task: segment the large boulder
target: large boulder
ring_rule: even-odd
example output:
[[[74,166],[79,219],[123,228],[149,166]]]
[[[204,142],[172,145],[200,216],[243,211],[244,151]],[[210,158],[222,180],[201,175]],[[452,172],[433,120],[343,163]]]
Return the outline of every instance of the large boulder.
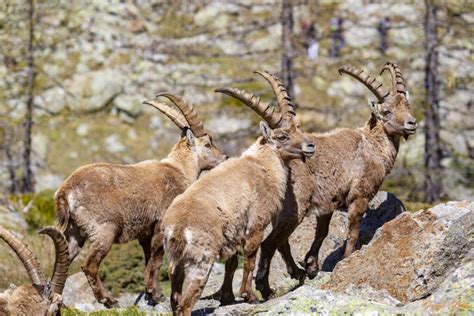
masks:
[[[377,229],[400,214],[405,211],[403,204],[396,196],[391,193],[380,191],[376,195],[369,204],[369,208],[362,218],[360,229],[360,237],[359,246],[369,243]],[[319,254],[319,265],[323,271],[331,271],[334,267],[343,257],[344,245],[347,238],[348,227],[347,212],[344,210],[336,210],[334,213],[330,223],[328,235],[321,247]],[[290,238],[290,243],[293,256],[297,262],[303,261],[305,256],[311,245],[314,239],[315,234],[316,218],[314,214],[310,214],[297,228]],[[298,284],[298,281],[290,279],[286,271],[286,267],[281,256],[277,253],[272,261],[270,276],[270,285],[279,293],[284,293]]]
[[[377,229],[386,223],[395,218],[400,214],[405,211],[404,205],[396,196],[391,193],[382,191],[377,193],[375,197],[370,201],[368,209],[363,216],[360,226],[360,232],[358,244],[358,248],[369,243],[373,237]],[[320,250],[318,259],[319,265],[323,271],[332,271],[336,264],[343,258],[344,246],[348,233],[348,225],[347,212],[344,210],[336,210],[334,213],[330,223],[328,236],[323,243]]]
[[[472,260],[474,244],[474,202],[450,202],[445,204],[441,204],[428,210],[422,210],[416,213],[404,212],[378,230],[373,239],[369,244],[346,259],[337,264],[325,288],[333,291],[344,292],[349,286],[364,284],[380,290],[386,290],[395,298],[405,303],[423,298],[431,294],[446,278],[449,273],[459,265],[466,261]]]

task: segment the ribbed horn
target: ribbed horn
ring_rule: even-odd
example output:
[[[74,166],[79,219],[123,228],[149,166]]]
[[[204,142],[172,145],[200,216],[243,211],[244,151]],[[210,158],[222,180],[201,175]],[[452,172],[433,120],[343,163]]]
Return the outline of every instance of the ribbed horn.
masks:
[[[13,250],[19,258],[23,264],[34,286],[45,286],[45,278],[36,257],[30,249],[19,239],[11,233],[11,232],[0,225],[0,236]]]
[[[182,98],[172,94],[168,92],[164,92],[157,95],[157,97],[163,96],[168,99],[180,109],[186,120],[189,124],[189,126],[193,133],[197,137],[201,137],[207,134],[204,129],[202,121],[198,118],[197,114],[192,106],[185,102]]]
[[[382,88],[382,83],[376,80],[376,79],[364,74],[364,71],[351,66],[346,66],[338,69],[340,75],[347,74],[356,79],[365,85],[377,98],[381,104],[389,93]]]
[[[405,81],[398,65],[390,62],[387,62],[385,66],[383,68],[380,73],[381,76],[386,69],[390,72],[392,83],[392,93],[394,94],[398,93],[402,93],[406,94],[406,86]]]
[[[182,130],[185,128],[189,128],[189,126],[187,122],[182,113],[176,110],[170,106],[164,103],[154,100],[147,100],[149,101],[144,101],[143,104],[146,104],[151,106],[157,109],[165,115]]]
[[[253,71],[262,76],[271,86],[276,96],[277,100],[280,110],[282,117],[293,117],[296,115],[295,110],[290,97],[283,83],[279,78],[272,74],[267,71]]]
[[[276,108],[276,107],[262,101],[261,102],[261,98],[256,96],[252,94],[236,88],[220,88],[215,90],[215,92],[223,93],[237,99],[252,109],[266,121],[272,128],[276,128],[280,123],[282,119],[281,115]]]
[[[46,227],[40,230],[38,234],[44,234],[49,236],[53,241],[55,249],[55,260],[53,272],[51,280],[51,287],[52,293],[62,294],[63,289],[68,275],[68,271],[70,263],[69,258],[69,254],[68,245],[65,237],[62,232],[55,227],[49,226],[51,227]]]

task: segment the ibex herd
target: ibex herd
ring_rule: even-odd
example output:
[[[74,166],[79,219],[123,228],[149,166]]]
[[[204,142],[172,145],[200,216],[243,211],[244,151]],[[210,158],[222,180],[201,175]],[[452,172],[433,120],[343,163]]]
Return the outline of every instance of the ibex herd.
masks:
[[[41,230],[52,238],[56,247],[57,258],[51,283],[46,282],[35,257],[22,242],[6,229],[0,227],[0,237],[10,245],[24,264],[33,284],[8,290],[0,296],[0,312],[7,315],[28,314],[39,311],[48,314],[58,313],[62,305],[61,296],[70,262],[78,255],[87,239],[91,244],[82,268],[97,300],[110,308],[118,303],[105,288],[98,275],[99,266],[113,244],[138,240],[143,249],[145,258],[145,298],[152,306],[161,302],[162,292],[158,282],[158,274],[164,253],[168,255],[168,271],[171,282],[171,307],[175,315],[190,315],[205,286],[215,260],[219,258],[226,262],[224,281],[218,295],[222,304],[232,303],[235,299],[232,289],[233,276],[237,266],[237,251],[243,247],[244,269],[240,294],[247,302],[258,302],[251,287],[258,248],[261,252],[255,286],[266,300],[273,295],[268,281],[271,258],[278,248],[292,277],[303,281],[307,274],[311,279],[318,273],[318,251],[327,234],[332,212],[337,208],[346,208],[348,212],[349,230],[344,257],[355,251],[361,218],[371,200],[394,165],[401,137],[406,138],[416,132],[416,121],[409,111],[408,94],[399,66],[387,62],[381,73],[387,70],[391,74],[392,86],[390,91],[384,90],[381,83],[353,67],[340,68],[339,73],[349,75],[364,84],[376,97],[377,101],[370,101],[371,116],[366,125],[358,129],[339,129],[323,134],[310,134],[302,131],[291,100],[281,81],[275,76],[265,71],[257,71],[271,86],[277,101],[275,105],[264,102],[253,94],[234,88],[223,88],[215,90],[239,100],[257,113],[263,120],[260,124],[261,136],[238,158],[228,159],[213,143],[211,134],[203,126],[192,106],[179,97],[169,93],[158,94],[172,102],[176,108],[156,100],[143,102],[156,108],[173,121],[181,131],[181,138],[165,159],[146,161],[131,165],[95,164],[84,166],[75,171],[55,193],[58,227]],[[316,212],[317,222],[315,239],[304,260],[305,270],[300,269],[293,260],[287,238],[310,211]],[[264,230],[271,223],[274,228],[264,241]]]

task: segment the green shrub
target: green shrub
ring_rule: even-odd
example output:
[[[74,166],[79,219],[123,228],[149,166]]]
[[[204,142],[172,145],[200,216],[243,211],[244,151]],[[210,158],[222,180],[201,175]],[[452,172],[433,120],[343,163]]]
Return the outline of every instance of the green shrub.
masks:
[[[45,190],[35,194],[27,194],[17,197],[17,199],[21,199],[22,204],[26,205],[33,200],[33,203],[31,207],[27,212],[23,213],[23,216],[28,225],[30,231],[39,229],[45,226],[52,225],[55,223],[55,216],[56,212],[55,208],[54,191],[52,190]]]
[[[113,245],[112,249],[103,262],[100,267],[100,276],[105,283],[106,287],[110,289],[114,296],[118,296],[122,292],[126,292],[137,293],[144,290],[144,278],[145,262],[142,248],[136,240],[130,243]],[[159,276],[159,280],[168,280],[167,269],[167,263],[165,258],[162,265]],[[165,295],[169,295],[169,285],[165,281],[162,285]]]

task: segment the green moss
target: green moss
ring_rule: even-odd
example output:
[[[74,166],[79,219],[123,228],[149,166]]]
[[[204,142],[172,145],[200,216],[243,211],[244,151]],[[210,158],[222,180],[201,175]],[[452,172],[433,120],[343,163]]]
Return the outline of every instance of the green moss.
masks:
[[[191,36],[197,33],[197,31],[200,29],[194,25],[193,16],[189,15],[178,14],[170,10],[165,16],[161,22],[157,31],[158,35],[165,38],[177,38],[185,36]]]
[[[74,309],[66,308],[61,310],[61,315],[64,316],[87,316],[85,315],[94,316],[100,316],[104,315],[111,316],[139,316],[146,315],[146,312],[140,311],[138,307],[134,306],[126,309],[114,309],[102,311],[98,311],[90,313],[82,312]]]
[[[142,248],[136,241],[125,244],[117,244],[112,247],[112,249],[103,262],[100,267],[100,276],[105,283],[106,287],[110,289],[114,296],[118,296],[122,292],[128,292],[137,293],[144,290],[144,278],[145,262]],[[160,271],[159,277],[160,281],[168,280],[166,257]],[[170,294],[170,285],[166,282],[159,282],[163,287],[165,296]]]

